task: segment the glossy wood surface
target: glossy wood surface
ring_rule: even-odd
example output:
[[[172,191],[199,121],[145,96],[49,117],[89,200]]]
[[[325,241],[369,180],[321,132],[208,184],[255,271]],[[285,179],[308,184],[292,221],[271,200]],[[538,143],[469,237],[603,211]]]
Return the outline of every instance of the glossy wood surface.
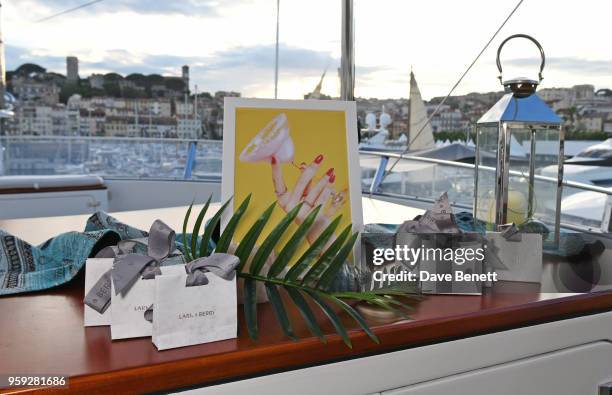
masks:
[[[489,293],[483,296],[430,296],[418,305],[413,315],[414,320],[375,326],[375,330],[382,343],[377,345],[346,319],[346,324],[353,329],[350,333],[354,345],[352,350],[346,347],[322,317],[318,318],[329,337],[326,345],[310,335],[295,311],[290,312],[294,328],[302,340],[294,342],[284,337],[268,304],[260,305],[260,339],[256,343],[247,337],[241,313],[238,339],[158,352],[149,338],[111,341],[109,327],[83,327],[83,276],[79,275],[71,283],[46,292],[0,298],[0,372],[4,374],[58,374],[70,376],[70,391],[107,393],[159,391],[236,379],[319,364],[376,353],[401,349],[515,327],[607,310],[612,307],[612,293],[583,294],[543,300],[537,289],[519,290],[520,284],[508,285],[515,293]]]

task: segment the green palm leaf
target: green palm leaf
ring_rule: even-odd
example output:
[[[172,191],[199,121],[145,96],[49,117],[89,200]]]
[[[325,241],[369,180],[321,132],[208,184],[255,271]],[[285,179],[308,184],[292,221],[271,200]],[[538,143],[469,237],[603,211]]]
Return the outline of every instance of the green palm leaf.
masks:
[[[303,222],[294,233],[293,235],[285,245],[271,266],[268,273],[268,277],[276,277],[288,265],[300,244],[306,236],[314,222],[321,208],[321,204],[311,211],[311,213],[305,218]]]
[[[331,223],[327,227],[289,270],[285,277],[285,281],[293,281],[297,280],[310,264],[321,252],[327,242],[330,238],[340,222],[342,216],[340,215]]]
[[[420,294],[416,294],[406,293],[406,291],[401,289],[396,289],[391,288],[387,289],[377,289],[370,291],[368,291],[368,293],[384,295],[393,295],[405,298],[413,299],[418,300],[423,300],[424,296]]]
[[[312,334],[318,337],[322,342],[326,343],[326,340],[321,331],[321,330],[316,321],[316,318],[301,293],[297,290],[288,286],[286,289],[289,295],[297,307],[300,313],[304,319],[308,327]]]
[[[211,238],[213,232],[215,228],[220,220],[221,216],[226,208],[229,204],[233,198],[229,198],[220,208],[211,219],[206,226],[200,243],[200,251],[199,256],[201,257],[208,256],[209,242]]]
[[[411,320],[412,318],[403,311],[400,309],[394,307],[389,303],[381,298],[375,298],[377,299],[372,299],[366,300],[367,303],[375,305],[392,312],[401,317],[407,320]]]
[[[187,243],[186,232],[187,234],[187,227],[189,219],[192,209],[194,201],[193,200],[189,207],[184,218],[182,230],[182,235],[183,247],[185,255],[188,261],[191,261],[192,259],[189,247]]]
[[[270,233],[263,242],[253,258],[250,268],[250,272],[253,274],[258,275],[274,248],[286,230],[296,217],[303,204],[304,203],[300,203],[288,213],[286,215],[276,226]]]
[[[415,308],[405,303],[403,303],[392,296],[383,296],[384,300],[388,303],[399,306],[400,307],[411,311],[415,311]]]
[[[266,291],[269,299],[274,309],[277,318],[285,335],[294,340],[297,340],[297,338],[293,332],[290,322],[283,304],[282,299],[276,285],[269,283],[265,283]]]
[[[325,297],[331,300],[337,304],[354,319],[375,343],[380,344],[380,340],[371,330],[361,315],[351,306],[347,303],[340,299],[333,296],[325,295]]]
[[[338,252],[346,239],[350,234],[352,226],[349,224],[338,237],[313,265],[304,277],[302,283],[307,284],[318,279],[319,275],[326,269],[328,264]]]
[[[253,279],[245,278],[244,283],[244,308],[245,320],[247,327],[248,332],[250,337],[255,340],[258,338],[257,308],[257,290],[255,281]]]
[[[327,304],[315,293],[311,291],[306,291],[308,294],[315,302],[324,312],[331,322],[334,327],[336,331],[341,337],[344,343],[350,348],[352,348],[352,344],[349,337],[347,332],[342,323],[340,319],[332,308]]]
[[[246,263],[254,247],[257,240],[270,217],[277,203],[272,203],[255,222],[251,227],[242,240],[236,250],[235,255],[239,258],[240,262],[237,270],[239,273]]]
[[[413,299],[419,301],[424,299],[424,295],[414,294],[410,294],[405,291],[389,290],[389,292],[385,289],[378,289],[374,290],[361,292],[348,291],[342,292],[334,292],[333,295],[340,298],[345,298],[352,299],[356,298],[360,299],[364,297],[389,296],[395,296],[409,299]]]
[[[355,232],[344,245],[335,257],[322,275],[317,283],[317,287],[323,290],[327,290],[332,284],[337,275],[338,272],[343,264],[345,264],[346,260],[353,249],[354,244],[359,234]]]
[[[215,249],[215,252],[224,253],[228,251],[231,241],[233,238],[236,229],[249,204],[251,198],[251,194],[249,194],[240,205],[237,210],[233,214],[221,235]]]
[[[209,207],[213,195],[210,195],[206,203],[200,212],[197,218],[192,232],[191,243],[191,253],[193,258],[196,259],[197,257],[197,248],[198,236],[203,219]]]

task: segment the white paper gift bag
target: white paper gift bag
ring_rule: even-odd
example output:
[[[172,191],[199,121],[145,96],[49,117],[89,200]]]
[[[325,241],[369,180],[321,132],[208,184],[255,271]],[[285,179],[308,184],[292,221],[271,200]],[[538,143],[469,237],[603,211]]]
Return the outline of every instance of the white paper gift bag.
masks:
[[[113,340],[139,337],[147,337],[152,335],[152,325],[150,313],[154,303],[155,293],[155,278],[168,273],[176,273],[176,269],[185,272],[184,265],[169,266],[155,267],[151,268],[161,270],[154,276],[140,275],[127,292],[123,293],[115,291],[116,282],[112,281],[111,318],[111,337]]]
[[[480,280],[462,280],[457,277],[457,272],[467,276],[483,274],[483,261],[478,259],[474,253],[468,258],[466,254],[467,250],[475,251],[482,247],[482,242],[477,235],[472,233],[454,234],[422,234],[422,255],[419,264],[419,273],[428,273],[421,280],[421,292],[427,294],[450,294],[481,295],[484,282]],[[439,276],[449,276],[449,280]],[[449,249],[452,253],[447,255]]]
[[[162,222],[157,219],[151,227],[147,241],[130,240],[122,241],[117,247],[121,253],[115,257],[110,276],[112,280],[111,295],[111,336],[112,340],[136,337],[151,336],[152,328],[150,317],[146,314],[153,304],[155,284],[154,278],[162,273],[171,266],[161,266],[174,262],[178,258],[183,262],[181,253],[176,250],[175,241],[175,232]],[[134,253],[129,251],[136,251],[144,245],[143,253]]]
[[[98,293],[91,302],[92,305],[95,309],[91,307],[86,303],[84,306],[84,326],[102,326],[111,324],[111,310],[107,302],[110,298],[111,289],[107,287],[101,287],[93,294]],[[85,271],[85,294],[87,295],[103,276],[111,274],[109,272],[112,267],[114,258],[90,258],[86,260]]]
[[[152,336],[152,323],[145,318],[145,312],[152,306],[154,298],[155,282],[154,278],[148,279],[139,278],[132,286],[128,292],[124,294],[115,294],[114,282],[112,288],[111,317],[111,338],[114,340],[128,338]]]
[[[520,233],[509,236],[504,236],[504,232],[487,232],[486,236],[488,240],[488,247],[485,252],[485,261],[490,265],[494,267],[498,275],[497,280],[540,283],[542,275],[542,260],[543,254],[542,235],[533,233]]]
[[[198,259],[182,267],[173,267],[155,278],[152,337],[153,342],[159,350],[174,348],[223,340],[237,337],[237,298],[235,269],[239,262],[235,256],[227,254],[214,254],[210,257]]]

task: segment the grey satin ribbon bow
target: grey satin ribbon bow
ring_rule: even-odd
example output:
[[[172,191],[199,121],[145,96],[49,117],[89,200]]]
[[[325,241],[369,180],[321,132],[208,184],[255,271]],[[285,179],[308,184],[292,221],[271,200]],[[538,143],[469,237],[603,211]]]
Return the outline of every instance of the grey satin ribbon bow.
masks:
[[[185,269],[187,273],[186,283],[186,287],[199,286],[210,283],[206,273],[211,273],[225,280],[230,280],[234,278],[236,269],[240,262],[239,258],[233,255],[224,253],[216,253],[207,257],[199,258],[186,264]],[[150,306],[144,313],[144,319],[150,322],[153,320],[153,306]]]
[[[488,265],[493,268],[503,270],[508,270],[508,266],[504,264],[500,256],[501,251],[499,247],[492,241],[488,239],[487,245],[488,249],[487,253],[488,261]],[[521,231],[515,223],[508,223],[510,224],[505,224],[498,227],[504,240],[511,242],[519,242],[522,240],[521,235]]]
[[[521,231],[515,223],[510,223],[508,224],[504,224],[499,227],[501,231],[502,237],[508,241],[520,241],[521,239],[522,238],[518,237],[521,233]]]
[[[396,233],[437,233],[458,234],[463,233],[456,223],[452,211],[446,191],[436,200],[432,208],[428,210],[422,215],[416,217],[412,220],[406,221],[400,225]]]
[[[208,271],[226,280],[232,280],[235,274],[235,270],[240,262],[238,257],[230,254],[222,253],[215,253],[208,257],[200,258],[186,264],[185,268],[188,275],[186,281],[186,287],[205,285],[209,283],[207,276]]]
[[[160,220],[156,220],[151,226],[148,239],[126,240],[119,242],[117,246],[108,247],[100,251],[95,257],[114,257],[115,261],[111,270],[103,275],[87,294],[84,299],[84,303],[100,313],[104,313],[111,303],[110,284],[111,278],[114,285],[116,295],[120,294],[125,295],[140,275],[142,274],[142,279],[152,279],[157,275],[161,274],[160,265],[161,261],[168,257],[176,249],[175,240],[175,232]],[[147,255],[132,252],[139,245],[147,245]]]

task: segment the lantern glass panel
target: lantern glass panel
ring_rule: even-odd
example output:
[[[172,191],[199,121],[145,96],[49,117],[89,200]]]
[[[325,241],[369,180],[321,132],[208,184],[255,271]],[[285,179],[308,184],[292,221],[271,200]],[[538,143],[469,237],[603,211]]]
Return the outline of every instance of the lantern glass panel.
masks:
[[[508,194],[508,208],[507,223],[513,222],[520,225],[529,219],[541,221],[551,226],[550,230],[553,231],[557,216],[556,207],[558,188],[557,184],[560,146],[560,133],[559,129],[538,128],[533,126],[519,127],[511,125],[510,129],[513,137],[510,147],[510,172]],[[556,181],[551,181],[535,178],[530,182],[530,170],[531,166],[535,176],[544,175]]]
[[[544,175],[558,181],[559,174],[559,162],[564,160],[559,156],[560,148],[560,131],[557,127],[556,129],[537,129],[535,133],[536,138],[535,171],[536,175]],[[557,181],[536,180],[535,185],[535,207],[534,216],[539,220],[544,222],[549,225],[555,225],[559,213],[557,213],[558,183]]]
[[[476,188],[475,192],[476,196],[475,206],[476,218],[483,221],[488,224],[494,224],[495,220],[495,190],[496,176],[495,171],[498,146],[498,142],[499,124],[493,124],[489,125],[479,125],[477,130],[478,158],[478,170]]]
[[[530,218],[531,208],[535,206],[535,194],[530,195],[530,145],[532,133],[529,129],[521,127],[514,127],[510,126],[511,136],[509,170],[508,190],[507,223],[513,223],[520,225],[524,223]]]

